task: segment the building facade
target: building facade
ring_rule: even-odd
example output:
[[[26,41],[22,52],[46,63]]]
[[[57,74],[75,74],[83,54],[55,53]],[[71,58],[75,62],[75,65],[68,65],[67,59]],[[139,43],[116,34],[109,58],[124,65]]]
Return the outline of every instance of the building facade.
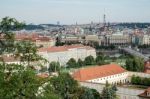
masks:
[[[131,43],[131,39],[130,39],[129,35],[119,34],[112,34],[110,35],[106,35],[106,45],[118,45],[122,46],[129,45]]]
[[[143,44],[147,45],[150,45],[150,35],[143,35],[142,44],[145,45]]]
[[[78,60],[80,58],[82,60],[86,59],[84,58],[91,55],[92,56],[95,58],[96,58],[96,53],[95,49],[89,46],[80,45],[76,44],[78,45],[68,45],[55,47],[41,48],[38,50],[38,54],[45,58],[50,62],[54,61],[58,61],[61,65],[66,65],[66,64],[70,58],[75,58],[73,59]]]

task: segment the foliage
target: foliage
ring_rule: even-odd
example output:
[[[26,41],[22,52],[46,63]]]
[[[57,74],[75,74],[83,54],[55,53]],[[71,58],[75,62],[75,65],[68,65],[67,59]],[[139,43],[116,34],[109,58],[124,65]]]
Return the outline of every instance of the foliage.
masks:
[[[139,45],[138,48],[150,48],[150,45],[142,44],[144,45]]]
[[[33,70],[29,68],[26,68],[26,69],[21,65],[11,64],[7,64],[3,63],[5,64],[0,64],[0,88],[1,86],[0,91],[0,97],[3,97],[3,99],[26,99],[35,98],[36,96],[37,90],[38,92],[38,86],[39,88],[40,84]]]
[[[56,39],[56,46],[62,46],[66,43],[61,42],[60,38],[58,36]]]
[[[84,88],[84,91],[81,95],[79,99],[100,99],[100,94],[94,89]]]
[[[12,31],[15,30],[21,29],[24,24],[19,22],[15,19],[14,18],[4,17],[0,23],[0,29],[1,33],[0,36],[4,37],[2,38],[4,39],[0,39],[0,55],[7,54],[13,54],[11,55],[17,57],[21,58],[21,61],[26,61],[28,62],[28,66],[21,64],[23,65],[13,64],[7,64],[4,62],[0,62],[0,97],[3,99],[37,99],[37,94],[39,90],[39,87],[44,83],[43,80],[39,80],[36,75],[34,70],[29,66],[31,61],[36,61],[41,59],[41,57],[36,54],[37,50],[36,46],[34,45],[30,42],[25,42],[23,41],[19,42],[18,40],[17,44],[14,37],[15,36],[13,32],[12,34]],[[48,92],[51,93],[53,93],[53,91]]]
[[[94,47],[99,50],[103,49],[106,50],[115,50],[116,48],[116,46],[112,45],[105,46],[103,45],[98,46],[100,45],[98,45]]]
[[[15,51],[14,42],[14,37],[15,37],[13,33],[11,32],[14,30],[18,30],[22,29],[25,24],[17,21],[17,20],[13,18],[6,17],[4,18],[0,21],[0,36],[3,37],[4,37],[4,39],[0,39],[0,54],[7,53],[8,52],[9,53]]]
[[[137,85],[139,85],[150,86],[150,78],[146,78],[133,75],[131,79],[131,83]]]
[[[105,56],[101,55],[102,56],[97,56],[95,60],[97,65],[104,65],[105,63]]]
[[[90,55],[91,56],[87,56],[84,61],[85,65],[94,65],[95,63],[95,61],[94,57]]]
[[[37,55],[37,48],[33,43],[26,41],[21,41],[15,42],[14,33],[12,33],[13,30],[17,30],[22,28],[23,24],[12,18],[6,17],[5,19],[4,17],[0,23],[0,30],[2,33],[1,32],[0,37],[3,33],[4,37],[4,41],[0,39],[0,49],[1,53],[0,54],[13,54],[13,56],[21,58],[20,62],[28,62],[27,66],[22,64],[23,65],[13,64],[7,64],[3,62],[1,62],[0,67],[0,97],[3,99],[62,99],[80,99],[80,97],[86,97],[90,99],[99,99],[99,93],[95,90],[87,88],[82,88],[78,85],[77,81],[73,79],[70,75],[65,73],[60,73],[57,77],[53,77],[49,80],[43,79],[42,80],[38,78],[35,72],[30,66],[31,66],[31,62],[43,60],[44,59]],[[94,57],[90,56],[85,59],[85,63],[90,64],[95,64]],[[75,59],[70,59],[68,63],[66,64],[70,67],[76,67],[77,65]],[[52,71],[59,70],[59,64],[54,62],[50,64],[53,68],[54,69],[51,68]],[[82,61],[78,59],[78,64],[82,65]]]
[[[77,67],[77,64],[75,59],[73,58],[71,58],[67,63],[67,67],[69,68],[73,68]]]
[[[16,47],[15,56],[20,58],[21,62],[27,62],[28,66],[32,65],[30,63],[34,61],[37,61],[42,60],[42,56],[41,58],[37,53],[37,49],[36,45],[32,43],[29,41],[21,41],[16,43]]]
[[[77,80],[76,82],[69,74],[65,73],[60,73],[59,76],[51,78],[51,83],[54,88],[58,94],[59,93],[62,97],[64,99],[73,99],[73,96],[74,98],[77,92],[78,86]]]
[[[49,82],[48,85],[46,82],[45,86],[41,87],[42,89],[43,87],[44,92],[41,93],[43,94],[39,94],[37,98],[38,99],[61,99],[61,96],[60,96],[56,93],[54,89]]]
[[[39,71],[40,73],[45,72],[47,71],[47,67],[45,66],[46,67],[41,67],[41,69]]]
[[[48,69],[49,73],[59,71],[60,69],[60,63],[58,62],[53,61],[53,63],[52,61],[49,65],[49,68]]]
[[[84,66],[84,61],[83,61],[80,59],[78,59],[77,66],[80,67]]]
[[[144,69],[144,60],[138,57],[131,57],[127,59],[126,62],[126,69],[130,71],[142,72]]]
[[[117,97],[116,93],[117,89],[115,85],[113,86],[109,85],[107,81],[106,84],[102,91],[101,96],[102,99],[117,99]]]

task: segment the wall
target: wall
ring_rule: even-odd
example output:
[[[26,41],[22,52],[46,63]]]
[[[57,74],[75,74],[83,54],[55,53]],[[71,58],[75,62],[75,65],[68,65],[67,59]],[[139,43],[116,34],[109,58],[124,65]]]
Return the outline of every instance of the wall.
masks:
[[[142,93],[146,90],[142,89],[143,90],[139,89],[130,89],[132,88],[119,87],[117,86],[118,91],[117,92],[118,97],[119,95],[119,99],[141,99],[136,95],[138,95]],[[86,87],[90,88],[95,89],[99,92],[101,93],[105,85],[104,84],[92,83],[84,82],[80,82],[80,85]]]

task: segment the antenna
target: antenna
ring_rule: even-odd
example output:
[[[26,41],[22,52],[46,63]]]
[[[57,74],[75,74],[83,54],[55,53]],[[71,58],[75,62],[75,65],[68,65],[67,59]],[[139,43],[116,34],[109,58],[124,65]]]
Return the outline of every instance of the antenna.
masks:
[[[57,25],[60,25],[60,23],[61,22],[57,21]]]
[[[103,25],[105,28],[106,24],[106,19],[105,8],[104,10],[103,21]]]

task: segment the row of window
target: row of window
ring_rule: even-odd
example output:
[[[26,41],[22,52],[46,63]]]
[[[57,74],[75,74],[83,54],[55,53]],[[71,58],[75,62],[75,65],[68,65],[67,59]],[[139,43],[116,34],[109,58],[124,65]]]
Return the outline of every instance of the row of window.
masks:
[[[97,81],[106,80],[112,78],[121,76],[126,74],[128,73],[124,73],[120,74],[109,76],[97,79],[92,80],[93,82]]]

